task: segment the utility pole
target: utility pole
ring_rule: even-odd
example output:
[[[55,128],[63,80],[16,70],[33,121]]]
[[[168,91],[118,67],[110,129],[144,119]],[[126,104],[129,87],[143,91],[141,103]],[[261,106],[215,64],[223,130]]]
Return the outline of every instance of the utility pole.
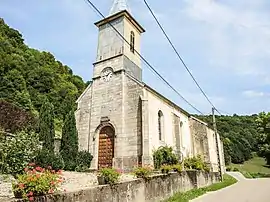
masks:
[[[215,134],[216,144],[217,153],[218,167],[219,170],[220,180],[223,181],[223,178],[221,164],[221,158],[220,154],[219,145],[218,135],[216,123],[215,114],[215,109],[213,106],[212,110],[213,124]]]

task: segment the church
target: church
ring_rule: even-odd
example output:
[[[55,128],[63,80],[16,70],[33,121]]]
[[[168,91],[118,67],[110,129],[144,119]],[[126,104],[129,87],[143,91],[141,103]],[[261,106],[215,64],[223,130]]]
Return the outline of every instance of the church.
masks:
[[[137,166],[149,165],[153,165],[153,151],[161,146],[171,146],[179,157],[184,158],[201,155],[210,166],[212,171],[218,171],[219,163],[224,170],[224,163],[223,146],[219,136],[215,137],[215,132],[205,123],[197,119],[180,107],[162,95],[142,81],[142,73],[141,60],[139,56],[141,43],[141,38],[145,30],[136,20],[131,14],[127,5],[126,0],[114,0],[113,6],[108,17],[95,23],[99,31],[96,61],[93,65],[93,74],[92,81],[77,101],[76,121],[79,139],[79,149],[88,151],[94,156],[91,165],[91,169],[98,169],[106,167],[118,168],[127,171]]]

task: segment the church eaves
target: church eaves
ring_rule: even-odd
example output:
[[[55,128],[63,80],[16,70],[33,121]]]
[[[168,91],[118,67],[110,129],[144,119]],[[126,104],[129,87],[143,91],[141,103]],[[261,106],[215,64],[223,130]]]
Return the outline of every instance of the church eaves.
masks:
[[[110,15],[112,15],[124,10],[127,10],[130,14],[130,10],[127,3],[127,0],[114,0],[114,2],[109,14]]]

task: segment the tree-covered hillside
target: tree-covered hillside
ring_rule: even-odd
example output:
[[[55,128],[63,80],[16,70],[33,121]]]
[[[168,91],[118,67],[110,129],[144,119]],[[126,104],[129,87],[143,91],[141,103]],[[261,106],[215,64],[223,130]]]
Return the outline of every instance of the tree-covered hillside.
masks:
[[[37,115],[44,100],[47,99],[53,104],[55,115],[57,122],[61,122],[66,112],[65,110],[67,105],[74,102],[77,97],[82,93],[86,86],[81,77],[74,75],[69,67],[56,60],[52,54],[48,52],[43,52],[30,48],[25,44],[21,34],[18,31],[11,28],[0,17],[0,97],[1,99],[20,107],[33,114]]]
[[[258,152],[258,143],[257,145],[258,134],[256,120],[258,116],[257,115],[247,116],[242,116],[235,115],[231,116],[216,116],[217,126],[219,132],[222,138],[224,146],[225,160],[227,164],[231,162],[234,163],[241,163],[252,158],[252,152]],[[208,123],[212,124],[212,116],[196,116]]]

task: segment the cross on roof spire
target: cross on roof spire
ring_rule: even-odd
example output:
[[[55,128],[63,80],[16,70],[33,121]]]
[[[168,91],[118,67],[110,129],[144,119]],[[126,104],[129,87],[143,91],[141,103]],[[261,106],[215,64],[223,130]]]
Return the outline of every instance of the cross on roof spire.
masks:
[[[127,0],[114,0],[114,2],[109,14],[110,15],[112,15],[121,11],[126,10],[130,12],[130,10],[127,3]]]

